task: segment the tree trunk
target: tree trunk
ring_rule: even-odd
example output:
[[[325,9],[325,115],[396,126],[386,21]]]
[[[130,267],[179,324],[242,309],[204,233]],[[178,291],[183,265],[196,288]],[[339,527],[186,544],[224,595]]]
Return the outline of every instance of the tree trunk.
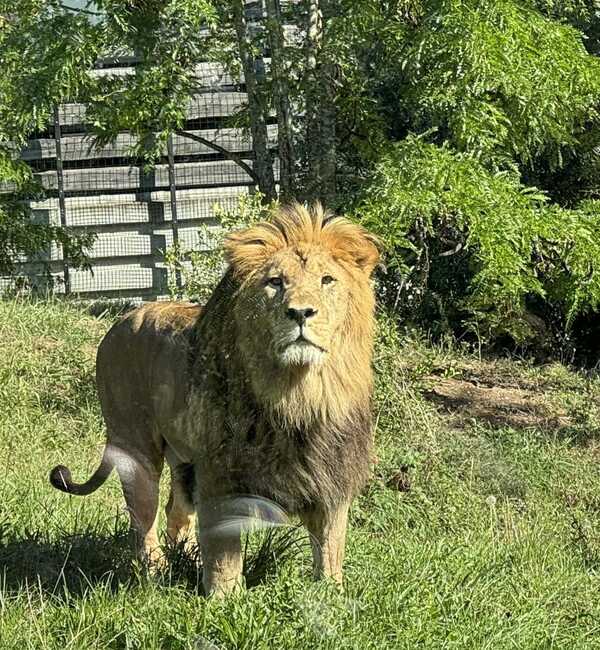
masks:
[[[321,198],[324,204],[330,206],[336,201],[336,167],[337,163],[336,148],[336,115],[334,82],[335,66],[329,63],[323,63],[321,68],[320,83],[320,174],[321,184],[320,188]]]
[[[308,174],[307,179],[307,194],[310,199],[320,199],[325,205],[331,205],[335,200],[336,144],[336,125],[334,79],[334,67],[327,59],[323,45],[324,37],[324,0],[308,0],[308,13],[306,56],[306,133]]]
[[[280,0],[266,0],[267,26],[271,56],[271,66],[274,102],[276,107],[278,124],[278,146],[280,165],[280,193],[284,199],[292,198],[295,193],[295,154],[293,142],[288,76],[285,54],[285,39],[281,15]]]
[[[306,60],[305,93],[306,109],[305,113],[306,129],[307,175],[305,191],[308,199],[312,200],[319,197],[320,179],[320,160],[319,149],[320,131],[318,77],[318,65],[322,39],[322,14],[319,0],[308,0],[307,24],[306,33]]]
[[[268,201],[277,197],[273,169],[273,159],[268,147],[267,112],[263,95],[258,83],[252,49],[245,16],[245,0],[233,0],[233,16],[239,51],[247,91],[250,123],[250,127],[255,157],[255,171],[259,181],[259,189]]]

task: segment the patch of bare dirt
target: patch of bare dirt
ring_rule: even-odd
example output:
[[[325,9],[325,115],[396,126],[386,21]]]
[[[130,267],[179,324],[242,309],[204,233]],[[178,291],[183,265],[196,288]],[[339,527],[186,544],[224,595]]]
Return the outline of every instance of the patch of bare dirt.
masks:
[[[521,388],[509,388],[498,386],[483,385],[462,379],[428,376],[432,386],[423,394],[438,406],[440,411],[450,414],[458,425],[474,419],[486,422],[494,426],[508,426],[516,428],[531,428],[560,429],[570,426],[572,422],[564,410],[550,405],[539,393]]]

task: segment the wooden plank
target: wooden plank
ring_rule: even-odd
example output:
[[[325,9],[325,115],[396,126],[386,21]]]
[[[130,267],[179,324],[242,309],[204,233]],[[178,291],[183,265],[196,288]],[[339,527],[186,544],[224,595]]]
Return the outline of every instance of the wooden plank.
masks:
[[[144,268],[133,265],[107,267],[101,268],[95,267],[93,271],[72,270],[70,276],[72,292],[77,293],[124,290],[150,289],[154,287],[154,273],[152,268]]]
[[[130,156],[136,139],[131,135],[123,133],[118,136],[115,142],[97,149],[93,145],[93,139],[88,135],[81,135],[65,136],[61,139],[63,160],[69,161],[84,160],[91,160],[101,158],[117,158]],[[243,152],[250,151],[252,147],[250,135],[241,129],[230,128],[218,129],[190,130],[190,134],[200,136],[213,142],[231,152]],[[21,153],[21,157],[27,161],[56,158],[56,148],[54,139],[37,139],[29,142],[27,147]],[[208,154],[214,154],[215,150],[205,145],[180,135],[173,135],[174,156]],[[277,125],[269,125],[268,130],[270,145],[275,146],[277,142]],[[162,154],[167,156],[166,147]]]
[[[194,75],[198,80],[199,84],[205,87],[228,86],[235,85],[243,83],[243,76],[232,76],[220,62],[202,62],[195,65]],[[95,78],[108,77],[125,77],[135,75],[136,70],[136,66],[126,65],[101,68],[97,68],[90,71],[90,75]]]
[[[90,209],[94,207],[112,207],[128,205],[135,205],[148,202],[169,202],[169,190],[154,190],[142,193],[138,192],[111,194],[100,194],[89,196],[78,196],[66,197],[66,205],[67,211],[77,209]],[[199,188],[182,188],[177,190],[178,201],[194,201],[198,200],[213,201],[227,200],[248,193],[248,186],[234,186]],[[50,197],[30,203],[33,210],[40,211],[52,211],[58,208],[58,199]]]
[[[232,115],[247,102],[247,94],[242,92],[225,91],[216,89],[211,92],[205,92],[194,95],[188,102],[187,115],[187,120],[225,117]],[[86,105],[78,103],[70,103],[59,106],[59,117],[61,125],[65,126],[84,125],[86,121]]]
[[[69,102],[70,103],[59,104],[58,111],[59,121],[62,126],[68,126],[78,124],[83,124],[85,121],[86,105],[81,103]]]
[[[153,215],[163,210],[162,205],[157,206],[147,202],[129,203],[112,205],[100,202],[93,206],[84,204],[80,207],[66,207],[67,225],[72,227],[79,226],[112,226],[117,227],[129,224],[151,223]]]
[[[215,236],[222,231],[221,227],[216,225],[203,227],[200,225],[190,227],[180,227],[178,231],[179,241],[182,249],[186,250],[209,251],[214,249],[216,244]],[[167,228],[158,228],[154,230],[155,234],[164,237],[165,244],[164,251],[173,245],[173,234],[171,228]]]
[[[178,221],[205,219],[210,219],[214,217],[215,205],[226,210],[234,210],[238,204],[240,196],[248,193],[248,185],[239,187],[240,192],[236,195],[221,197],[209,197],[205,199],[188,200],[178,199],[177,203]],[[171,222],[171,209],[170,204],[165,203],[165,207],[164,218],[166,222]]]
[[[239,109],[247,103],[247,94],[244,92],[225,92],[217,90],[213,92],[200,93],[196,95],[189,100],[186,112],[186,116],[187,120],[211,118],[216,117],[225,117],[230,116],[239,111]]]
[[[96,197],[75,197],[67,198],[66,214],[67,218],[67,225],[72,227],[107,228],[113,227],[118,231],[131,224],[158,224],[171,221],[171,212],[169,198],[165,192],[153,192],[153,198],[140,198],[130,194],[118,195],[103,195]],[[225,209],[235,209],[241,196],[248,193],[248,185],[225,188],[213,188],[209,190],[177,191],[178,221],[203,220],[213,218],[215,204]],[[56,225],[60,222],[57,199],[49,199],[36,205],[43,205],[45,209],[37,211],[44,214],[47,221]]]
[[[95,261],[102,260],[108,263],[114,258],[135,258],[146,257],[154,255],[161,259],[165,251],[173,245],[173,229],[169,226],[155,227],[147,232],[135,231],[98,233],[95,241],[88,254],[90,259]],[[214,249],[216,242],[215,236],[222,230],[218,225],[210,225],[204,226],[200,223],[192,226],[184,226],[179,228],[179,238],[181,246],[185,250],[209,251]],[[44,256],[46,260],[53,262],[62,261],[62,249],[53,242]]]
[[[153,254],[152,236],[148,234],[142,234],[134,232],[128,233],[120,233],[106,233],[98,234],[96,239],[90,251],[90,255],[91,259],[122,257],[132,257],[147,256]]]
[[[92,247],[88,252],[89,258],[94,261],[103,260],[109,264],[111,260],[118,258],[132,258],[136,259],[151,256],[165,250],[167,246],[163,235],[133,230],[128,232],[118,232],[98,233]],[[53,243],[50,248],[48,259],[52,261],[62,261],[62,251],[60,247]]]
[[[144,173],[140,167],[113,167],[65,170],[63,175],[65,192],[141,190],[157,187],[168,187],[169,183],[167,165],[158,165],[149,173]],[[174,167],[176,187],[195,186],[240,185],[253,183],[251,177],[233,161],[224,160],[178,164]],[[35,174],[46,190],[57,190],[56,172],[52,170]]]
[[[32,284],[39,284],[41,286],[48,287],[47,282],[47,275],[43,274],[37,274],[24,272],[18,275]],[[63,278],[62,273],[55,272],[57,273],[50,273],[51,278],[53,278],[53,285],[55,293],[62,294],[64,293],[64,285],[62,281]],[[15,277],[0,276],[0,294],[7,290],[15,287]]]

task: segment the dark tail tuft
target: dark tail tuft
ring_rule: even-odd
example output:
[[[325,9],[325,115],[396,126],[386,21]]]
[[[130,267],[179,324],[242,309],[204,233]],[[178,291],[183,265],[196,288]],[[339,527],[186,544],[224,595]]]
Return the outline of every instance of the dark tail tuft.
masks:
[[[89,479],[83,483],[73,483],[71,472],[66,466],[58,465],[51,471],[49,479],[52,486],[66,493],[83,496],[90,494],[100,487],[106,480],[110,474],[113,468],[113,463],[110,456],[108,445],[104,452],[100,465]]]
[[[74,484],[73,486],[71,471],[65,465],[56,465],[50,473],[50,482],[52,486],[66,493],[73,493]]]

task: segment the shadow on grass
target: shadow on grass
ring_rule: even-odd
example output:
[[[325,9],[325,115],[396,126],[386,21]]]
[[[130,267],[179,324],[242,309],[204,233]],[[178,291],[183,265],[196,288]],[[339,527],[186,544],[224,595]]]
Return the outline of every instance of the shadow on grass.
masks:
[[[100,584],[112,592],[139,579],[133,559],[127,534],[120,532],[113,535],[100,535],[91,530],[80,534],[64,536],[52,541],[42,533],[27,533],[22,539],[4,540],[0,544],[0,589],[6,593],[17,592],[31,586],[39,591],[59,597],[68,595],[78,597]]]
[[[202,570],[200,554],[197,547],[172,546],[165,549],[165,566],[150,574],[147,567],[135,560],[128,532],[119,530],[110,535],[102,535],[92,530],[51,540],[42,533],[29,533],[20,539],[4,539],[0,529],[0,591],[9,594],[31,588],[59,599],[77,598],[98,587],[112,592],[142,584],[145,580],[153,580],[161,586],[182,586],[196,594],[202,594]],[[247,587],[251,588],[267,581],[284,565],[299,558],[308,546],[308,540],[300,538],[298,526],[281,529],[271,529],[246,536],[244,544],[244,575]]]

